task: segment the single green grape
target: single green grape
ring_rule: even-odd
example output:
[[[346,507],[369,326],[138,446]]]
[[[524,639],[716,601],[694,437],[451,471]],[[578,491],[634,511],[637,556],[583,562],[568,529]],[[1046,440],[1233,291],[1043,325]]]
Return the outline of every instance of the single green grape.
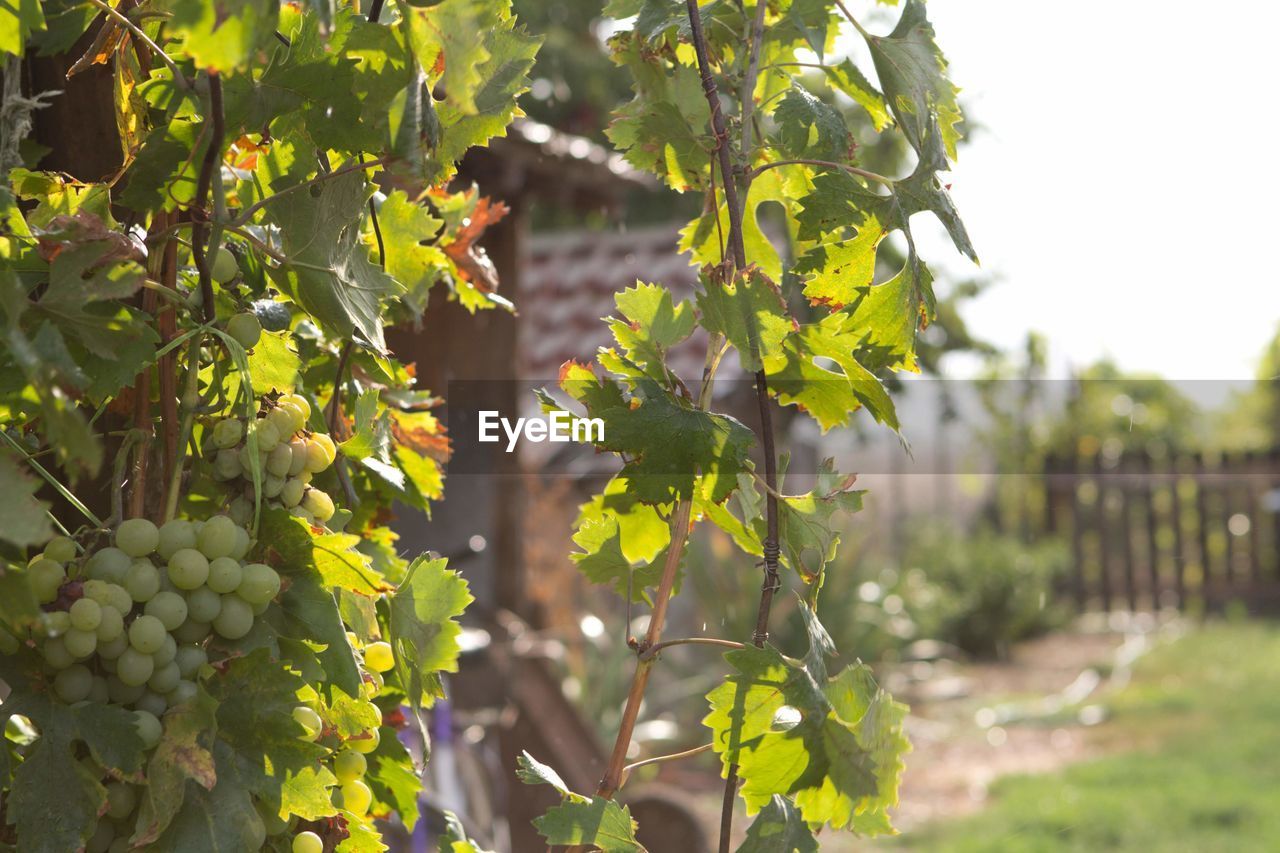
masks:
[[[289,445],[291,452],[291,463],[287,474],[294,478],[305,470],[308,459],[307,442],[304,438],[296,437],[290,440]]]
[[[63,635],[71,628],[70,614],[65,611],[52,611],[46,613],[41,617],[43,630],[46,636],[55,637]]]
[[[221,636],[229,640],[235,640],[247,635],[253,626],[254,616],[251,605],[237,595],[233,594],[223,595],[221,611],[212,624],[214,630]]]
[[[83,597],[94,601],[101,605],[110,602],[109,584],[107,581],[96,579],[89,579],[83,583],[82,591]]]
[[[50,603],[57,599],[59,591],[67,576],[64,567],[59,563],[47,558],[38,558],[28,569],[28,577],[31,589],[37,600],[41,603]]]
[[[160,649],[163,645],[167,630],[159,618],[153,615],[143,615],[136,618],[128,630],[131,646],[140,653],[150,656]]]
[[[178,646],[177,642],[172,634],[167,634],[160,649],[151,655],[157,667],[162,666],[174,660],[176,657]]]
[[[187,620],[189,606],[183,596],[175,592],[161,591],[145,604],[144,613],[159,620],[166,631],[174,631]]]
[[[336,448],[331,438],[323,433],[315,433],[310,437],[308,445],[306,470],[318,473],[328,468],[333,462],[336,456]]]
[[[393,650],[389,643],[382,641],[369,644],[364,651],[364,661],[367,667],[382,674],[392,669],[395,663]]]
[[[174,661],[170,662],[155,669],[151,677],[148,681],[148,687],[158,694],[166,694],[176,688],[182,676],[179,665]]]
[[[221,481],[230,481],[245,475],[245,470],[241,462],[240,453],[237,449],[221,449],[214,455],[212,465],[214,479]]]
[[[65,563],[69,562],[77,556],[77,547],[73,540],[65,536],[58,536],[48,542],[44,549],[43,556],[56,562]]]
[[[238,274],[238,265],[234,254],[224,246],[219,246],[213,253],[213,257],[208,260],[210,277],[219,284],[227,284]]]
[[[267,472],[279,478],[283,478],[287,476],[293,461],[293,454],[290,444],[280,443],[269,452],[266,465]]]
[[[135,557],[142,557],[154,552],[159,543],[159,531],[155,524],[144,518],[134,518],[122,522],[116,532],[116,546],[129,555]]]
[[[236,546],[236,525],[229,517],[220,515],[207,520],[197,535],[198,548],[208,560],[216,559],[230,554]]]
[[[250,604],[263,604],[270,601],[280,592],[281,582],[279,575],[270,567],[260,563],[252,563],[243,566],[243,578],[235,593]]]
[[[199,550],[191,549],[182,549],[175,553],[168,562],[167,571],[168,577],[175,587],[182,590],[195,590],[206,583],[209,573],[209,558]],[[204,532],[209,531],[207,526]]]
[[[244,435],[244,426],[241,420],[237,418],[226,418],[214,424],[211,434],[211,440],[215,447],[222,449],[231,448],[239,444]]]
[[[136,687],[145,685],[153,673],[155,666],[151,655],[131,647],[123,652],[117,660],[117,669],[116,676],[125,686]]]
[[[251,423],[249,430],[257,437],[257,451],[261,453],[271,451],[279,443],[281,436],[278,429],[271,421],[264,418],[259,418]]]
[[[95,632],[101,622],[102,608],[98,601],[88,597],[77,600],[73,603],[68,611],[72,627],[87,632]],[[103,589],[105,595],[105,583]]]
[[[262,492],[263,496],[270,499],[277,498],[280,494],[286,481],[281,477],[272,474],[268,474],[263,477],[262,484]]]
[[[122,636],[124,629],[123,617],[118,609],[110,605],[100,606],[100,620],[95,632],[98,639],[98,650],[100,654],[104,643],[113,641]]]
[[[199,622],[211,623],[219,614],[221,610],[221,595],[209,587],[203,586],[187,593],[186,598],[189,618]]]
[[[296,408],[301,415],[301,420],[297,422],[297,430],[302,429],[306,422],[310,417],[312,411],[309,401],[303,396],[299,394],[288,394],[280,397],[277,402],[279,406],[288,406]]]
[[[121,583],[134,559],[116,547],[106,547],[96,552],[89,560],[87,564],[87,573],[89,578],[98,579],[117,584]]]
[[[87,699],[92,688],[93,678],[92,674],[88,668],[78,663],[59,671],[54,681],[54,689],[60,699],[68,704],[73,704]]]
[[[174,519],[167,522],[159,528],[159,541],[156,549],[161,558],[167,561],[176,553],[183,549],[191,549],[196,547],[195,528],[189,520],[183,519]]]
[[[323,728],[323,722],[319,715],[314,709],[304,705],[300,705],[294,708],[292,715],[294,719],[303,729],[302,739],[312,741],[316,740]]]
[[[192,645],[184,645],[179,648],[175,659],[181,676],[186,679],[191,679],[208,660],[207,652],[203,647]]]
[[[63,635],[62,639],[67,651],[78,660],[82,660],[91,656],[97,649],[97,636],[95,631],[85,631],[72,627]]]
[[[107,588],[107,601],[103,604],[115,608],[122,616],[129,613],[133,606],[134,602],[128,591],[122,586],[116,583],[108,583]]]
[[[378,747],[380,743],[380,731],[375,728],[367,732],[365,736],[348,739],[345,746],[355,751],[366,755],[375,751]]]
[[[235,529],[236,542],[232,551],[228,556],[237,561],[242,560],[248,553],[253,543],[245,526],[237,525]],[[252,504],[249,505],[250,512],[252,512]]]
[[[288,407],[278,406],[269,412],[267,416],[276,428],[282,442],[286,442],[301,426],[296,419],[300,412],[296,407]]]
[[[57,637],[45,641],[41,647],[41,653],[48,664],[56,670],[64,669],[74,663],[75,659],[67,649],[63,638]]]
[[[116,820],[123,820],[131,816],[138,803],[137,789],[133,786],[122,782],[115,782],[107,785],[107,815]]]
[[[166,695],[170,707],[175,707],[190,701],[195,698],[198,692],[197,686],[193,681],[186,679],[180,679],[175,688]]]
[[[243,574],[241,565],[235,560],[229,557],[223,557],[210,561],[207,582],[208,588],[217,593],[221,594],[233,592],[240,584]]]
[[[142,696],[135,702],[135,707],[140,710],[144,710],[158,717],[162,717],[169,707],[167,698],[151,690],[146,690]]]
[[[307,489],[307,485],[297,478],[290,478],[284,484],[280,491],[279,498],[284,507],[289,508],[295,507],[299,505]]]
[[[333,771],[340,785],[363,777],[367,771],[367,760],[363,754],[349,750],[343,750],[335,756],[333,764]]]
[[[294,836],[291,847],[292,853],[323,853],[324,847],[323,841],[316,833],[309,831],[303,831]]]
[[[320,522],[326,522],[335,514],[335,507],[331,497],[325,492],[311,487],[305,493],[300,505],[303,509],[310,513]]]
[[[372,804],[373,796],[371,789],[363,780],[357,779],[341,785],[341,790],[344,809],[358,816],[367,815]]]
[[[227,321],[227,333],[245,349],[252,349],[261,340],[262,328],[257,316],[250,312],[242,312],[234,315]]]
[[[134,710],[135,727],[146,749],[151,749],[158,745],[162,736],[163,730],[158,718],[148,712]]]
[[[139,558],[132,563],[123,580],[123,587],[135,602],[145,602],[151,599],[161,589],[160,573],[150,561],[144,558]]]

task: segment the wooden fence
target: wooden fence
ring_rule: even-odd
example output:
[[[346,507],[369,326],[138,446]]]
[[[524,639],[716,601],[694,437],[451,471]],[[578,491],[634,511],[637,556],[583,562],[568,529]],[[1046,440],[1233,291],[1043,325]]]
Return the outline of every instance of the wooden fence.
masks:
[[[1070,539],[1074,558],[1069,590],[1080,608],[1141,610],[1167,607],[1217,609],[1236,600],[1257,611],[1280,609],[1280,452],[1207,457],[1201,453],[1157,458],[1144,453],[1048,460],[1045,472],[1045,522],[1049,529]]]

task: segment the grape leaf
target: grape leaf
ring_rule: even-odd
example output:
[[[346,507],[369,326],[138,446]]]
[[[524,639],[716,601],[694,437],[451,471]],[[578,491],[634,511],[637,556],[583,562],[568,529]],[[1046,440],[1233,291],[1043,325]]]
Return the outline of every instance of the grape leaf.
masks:
[[[337,533],[315,533],[307,523],[280,509],[263,509],[258,539],[264,546],[265,561],[274,566],[282,575],[305,574],[310,570],[316,571],[324,588],[338,587],[368,594],[380,593],[388,588],[383,577],[371,566],[369,558],[354,548],[361,539],[351,534]]]
[[[374,793],[377,800],[396,812],[408,830],[412,831],[420,815],[418,798],[423,786],[419,773],[415,771],[415,764],[412,757],[397,737],[380,740],[377,750],[369,758],[369,767],[366,778]]]
[[[0,53],[22,56],[24,51],[24,42],[34,33],[45,29],[46,24],[40,0],[14,0],[0,5]]]
[[[517,757],[517,777],[522,783],[531,785],[544,784],[551,786],[564,798],[578,802],[588,802],[588,798],[571,791],[556,770],[532,757],[528,752],[522,750],[521,755]]]
[[[774,794],[770,799],[769,803],[762,808],[749,828],[744,841],[736,853],[819,853],[819,844],[793,802],[784,796]]]
[[[898,430],[898,422],[893,403],[881,381],[856,359],[856,352],[863,342],[864,336],[848,313],[838,312],[829,315],[817,323],[806,325],[785,339],[782,347],[783,355],[767,365],[771,387],[781,403],[796,405],[813,417],[825,432],[833,427],[847,425],[851,412],[864,405],[877,421]],[[824,366],[829,360],[838,370]]]
[[[701,277],[702,290],[698,293],[697,301],[702,317],[702,325],[710,332],[722,334],[736,348],[742,369],[749,374],[762,370],[765,358],[778,354],[782,341],[795,327],[795,322],[788,314],[781,293],[775,284],[757,268],[753,266],[738,273],[734,281],[725,282],[717,267],[704,267]]]
[[[846,58],[838,64],[824,66],[824,71],[831,86],[849,97],[866,110],[876,131],[880,132],[887,128],[893,121],[888,105],[883,94],[875,88],[851,59]]]
[[[664,509],[643,503],[630,490],[626,477],[614,476],[600,493],[581,506],[574,526],[577,530],[589,521],[602,521],[612,517],[619,527],[621,555],[629,562],[646,562],[655,560],[656,556],[667,547],[670,541],[670,527],[660,511]]]
[[[412,203],[402,190],[390,193],[379,210],[378,217],[386,250],[385,267],[388,274],[399,282],[405,290],[404,300],[416,314],[425,310],[430,289],[440,278],[447,264],[446,256],[438,247],[425,244],[437,237],[444,222],[433,216],[424,206]]]
[[[748,451],[755,435],[734,418],[699,410],[641,374],[634,381],[634,393],[627,399],[620,385],[593,377],[587,369],[574,365],[562,377],[562,388],[586,407],[590,418],[600,417],[604,424],[604,437],[597,446],[622,454],[628,459],[622,470],[636,496],[646,503],[659,504],[694,496],[695,479],[717,503],[727,497],[737,485],[737,473],[748,469]]]
[[[786,560],[807,582],[819,581],[828,562],[833,559],[840,539],[839,530],[832,525],[832,517],[836,512],[853,513],[861,510],[863,491],[853,491],[852,486],[856,475],[843,476],[834,470],[834,461],[829,458],[821,463],[814,490],[802,495],[789,496],[778,502],[780,540]]]
[[[43,543],[54,535],[48,514],[49,504],[36,498],[37,482],[18,466],[10,454],[0,452],[0,538],[22,548]],[[0,604],[0,614],[4,614],[4,607]]]
[[[315,653],[327,677],[326,686],[332,685],[349,695],[356,695],[360,692],[361,678],[332,590],[316,572],[291,574],[287,588],[281,592],[279,614],[272,622],[282,636],[324,644],[326,648]]]
[[[907,0],[898,24],[888,36],[875,36],[864,32],[876,71],[890,107],[904,135],[918,154],[921,167],[932,171],[945,169],[948,158],[955,159],[955,147],[960,137],[958,126],[962,117],[956,98],[958,90],[947,77],[947,62],[935,40],[933,29],[921,0]]]
[[[208,790],[216,784],[216,772],[211,749],[216,730],[216,703],[202,688],[193,701],[166,714],[163,736],[147,766],[147,784],[139,788],[140,802],[136,830],[131,840],[135,845],[152,843],[165,831],[182,806],[188,780]]]
[[[708,133],[707,108],[697,71],[679,63],[665,70],[643,46],[644,39],[638,35],[614,47],[616,61],[627,64],[634,74],[636,98],[615,111],[613,121],[606,130],[607,137],[623,154],[626,160],[638,169],[654,173],[676,191],[705,188],[714,144]]]
[[[659,585],[667,553],[665,548],[651,559],[634,565],[622,552],[619,519],[607,513],[602,518],[584,520],[573,536],[573,541],[581,550],[570,555],[584,575],[594,584],[611,586],[617,594],[625,598],[629,595],[633,601],[651,601],[647,589]],[[676,593],[679,586],[679,576],[677,576]]]
[[[793,85],[778,105],[774,113],[774,119],[777,123],[777,138],[781,152],[788,158],[810,158],[841,162],[849,161],[853,152],[853,139],[840,112],[822,101],[800,85]]]
[[[166,24],[183,39],[183,49],[194,61],[197,66],[215,71],[226,72],[242,68],[271,37],[276,28],[279,0],[239,0],[233,3],[226,0],[174,0],[166,6],[172,14]]]
[[[390,641],[395,652],[396,672],[415,712],[425,703],[429,704],[443,694],[439,672],[456,672],[459,650],[456,639],[461,629],[455,620],[473,600],[466,583],[456,571],[448,570],[446,560],[420,557],[411,564],[405,577],[390,599]]]
[[[34,714],[25,709],[13,713],[26,713],[39,725],[40,735],[13,775],[6,810],[7,822],[16,828],[19,848],[26,853],[63,853],[81,849],[95,830],[99,811],[105,807],[106,790],[84,765],[74,758],[73,749],[78,734],[74,719],[65,708],[46,703],[44,713]]]
[[[265,833],[262,819],[254,805],[250,792],[255,775],[248,766],[237,760],[231,748],[222,740],[216,740],[212,749],[217,770],[215,787],[208,790],[192,781],[187,782],[183,805],[156,843],[156,849],[182,851],[186,853],[231,853],[255,848]]]
[[[892,832],[886,810],[896,804],[903,753],[910,747],[901,729],[907,710],[878,688],[864,664],[848,666],[832,679],[827,676],[824,657],[835,652],[830,640],[807,605],[800,605],[810,636],[810,652],[802,662],[785,657],[772,646],[735,650],[724,655],[735,671],[708,695],[711,711],[702,721],[713,731],[713,745],[726,767],[735,762],[744,783],[740,792],[751,815],[780,795],[792,796],[805,822],[847,827],[865,835]]]
[[[273,276],[290,297],[331,333],[343,339],[357,332],[380,352],[386,350],[381,319],[382,302],[401,293],[402,287],[369,260],[367,248],[360,238],[359,223],[370,192],[360,172],[351,172],[319,183],[309,192],[290,192],[265,205],[266,216],[280,229],[284,253],[289,260]]]
[[[663,378],[666,352],[692,334],[696,322],[692,306],[686,301],[674,302],[669,291],[658,285],[637,282],[634,286],[623,290],[614,297],[621,318],[613,317],[608,322],[615,338],[630,359],[645,367],[649,374],[658,378]]]
[[[604,853],[643,853],[644,849],[635,838],[636,823],[632,819],[628,808],[608,799],[594,797],[588,803],[568,799],[533,821],[536,830],[547,840],[548,845],[595,845]]]

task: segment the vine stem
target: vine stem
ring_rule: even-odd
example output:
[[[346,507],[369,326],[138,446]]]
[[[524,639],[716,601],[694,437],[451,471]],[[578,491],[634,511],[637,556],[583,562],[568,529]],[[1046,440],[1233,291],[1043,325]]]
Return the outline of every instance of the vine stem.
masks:
[[[833,161],[810,159],[792,159],[765,163],[749,172],[748,177],[753,178],[766,171],[775,168],[792,165],[809,165],[819,167],[839,169],[875,182],[891,187],[895,185],[894,180],[874,172],[854,166]]]
[[[743,209],[739,203],[732,165],[729,141],[720,104],[717,85],[713,76],[697,0],[685,0],[704,94],[708,104],[724,186],[725,198],[730,223],[729,242],[735,271],[747,267],[743,229]],[[768,490],[766,494],[766,537],[763,544],[764,571],[753,643],[762,647],[768,638],[768,625],[773,596],[778,587],[778,520],[776,456],[766,373],[761,369],[755,376],[761,424],[761,439]],[[737,764],[730,764],[727,770],[721,816],[719,853],[728,853],[731,842],[733,814],[737,785]],[[751,49],[756,55],[748,58],[747,76],[753,76],[752,67],[758,64],[758,42],[755,37],[760,28],[753,28]],[[745,93],[743,116],[750,114],[746,103],[754,98],[754,82],[751,90]],[[749,128],[745,130],[744,140],[749,139]],[[751,173],[747,173],[745,182],[749,185]],[[757,7],[757,19],[762,14]]]
[[[641,767],[656,764],[679,760],[695,756],[711,750],[715,744],[707,743],[700,746],[679,752],[649,758],[626,765],[623,769],[623,777],[624,781],[628,778],[631,772]]]
[[[165,495],[163,522],[171,521],[176,514],[182,476],[183,472],[182,453],[190,439],[195,415],[199,402],[199,373],[200,353],[204,335],[197,333],[191,340],[188,349],[188,359],[185,384],[181,404],[183,410],[177,445],[177,454],[170,473],[170,478]]]
[[[221,81],[218,72],[208,72],[210,108],[210,119],[212,123],[212,137],[209,141],[202,163],[192,210],[197,220],[192,227],[192,254],[199,273],[199,284],[203,307],[203,318],[206,323],[214,321],[215,309],[211,272],[207,256],[212,234],[207,231],[208,214],[206,206],[215,177],[214,172],[220,169],[225,130]]]
[[[628,694],[622,718],[606,771],[596,791],[597,796],[611,798],[622,783],[625,761],[639,713],[648,679],[655,659],[643,657],[643,651],[659,644],[679,564],[690,528],[691,500],[683,499],[678,502],[673,514],[670,530],[672,544],[668,551],[649,624],[642,645],[642,652]]]
[[[642,652],[640,656],[641,660],[647,660],[655,657],[665,648],[681,645],[706,645],[738,650],[745,648],[744,644],[734,641],[705,637],[695,637],[693,638],[683,638],[663,641],[649,647]]]

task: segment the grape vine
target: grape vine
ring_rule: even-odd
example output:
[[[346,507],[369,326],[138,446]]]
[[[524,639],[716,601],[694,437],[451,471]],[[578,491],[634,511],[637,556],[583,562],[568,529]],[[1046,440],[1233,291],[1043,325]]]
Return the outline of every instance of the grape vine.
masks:
[[[653,603],[647,632],[632,642],[638,660],[604,778],[591,796],[567,790],[554,770],[525,755],[524,781],[556,786],[562,802],[536,822],[549,844],[614,851],[642,850],[628,810],[614,798],[635,765],[700,755],[702,748],[627,765],[632,736],[662,649],[678,644],[728,647],[726,681],[708,694],[705,724],[725,780],[718,850],[730,851],[736,802],[753,818],[739,851],[816,850],[823,826],[870,835],[888,833],[907,744],[902,728],[906,710],[881,689],[861,662],[829,674],[826,661],[837,652],[816,614],[825,568],[838,547],[841,516],[860,509],[862,492],[826,462],[805,494],[786,494],[774,432],[774,406],[793,406],[825,431],[848,424],[859,408],[895,432],[901,428],[881,376],[890,371],[916,369],[915,336],[934,314],[933,277],[915,249],[910,217],[924,211],[937,216],[962,254],[977,259],[939,173],[954,159],[961,117],[945,62],[920,0],[906,0],[891,31],[877,36],[842,2],[713,3],[611,0],[605,14],[631,23],[611,38],[612,57],[633,73],[635,98],[619,110],[607,134],[633,165],[651,172],[673,189],[703,194],[703,213],[682,232],[682,246],[702,268],[695,303],[677,300],[659,284],[640,283],[617,296],[615,347],[602,348],[594,365],[568,364],[561,371],[560,391],[606,425],[600,447],[624,460],[619,474],[578,516],[575,559],[591,579]],[[720,527],[762,569],[758,615],[750,643],[711,637],[663,640],[663,629],[688,537],[699,522]],[[900,134],[917,156],[911,175],[886,178],[859,165],[857,140],[844,111],[855,105],[866,133]],[[754,384],[760,418],[756,430],[711,409],[715,377],[730,349]],[[787,567],[809,633],[809,649],[788,654],[768,643],[771,604],[785,585],[779,567]],[[666,365],[667,355],[700,326],[707,334],[706,369],[692,389]],[[785,214],[785,252],[765,235],[759,209],[768,201]],[[890,270],[878,247],[896,230],[905,238],[906,263]],[[870,54],[878,86],[848,57],[854,39]],[[544,391],[545,409],[563,405]]]
[[[0,705],[0,851],[378,851],[385,825],[418,821],[419,769],[397,735],[443,692],[440,674],[456,668],[458,617],[471,599],[465,582],[439,558],[404,559],[388,526],[392,504],[422,509],[442,496],[444,431],[430,410],[435,399],[387,349],[385,327],[417,320],[437,285],[470,311],[502,309],[474,243],[494,208],[473,190],[451,184],[463,152],[505,132],[540,43],[515,22],[507,0],[372,3],[55,0],[0,8],[3,110],[18,127],[59,96],[111,109],[108,137],[84,144],[73,127],[31,145],[0,137],[0,411],[0,680],[8,691]],[[954,161],[962,116],[922,1],[904,0],[891,28],[839,1],[609,0],[603,14],[623,23],[608,49],[634,76],[635,98],[618,110],[607,136],[633,166],[706,202],[680,238],[702,274],[692,303],[644,281],[618,294],[612,346],[588,364],[567,363],[543,407],[574,406],[606,424],[598,449],[620,456],[620,473],[578,515],[573,558],[591,579],[653,606],[607,770],[595,793],[574,792],[532,755],[520,757],[520,781],[552,786],[561,802],[535,823],[550,846],[642,851],[630,813],[616,797],[638,765],[714,752],[725,779],[719,850],[732,847],[735,805],[753,818],[739,851],[814,850],[822,827],[887,834],[905,752],[904,711],[859,662],[829,673],[834,646],[817,618],[820,591],[846,515],[861,507],[853,477],[824,464],[808,491],[791,495],[773,429],[779,407],[791,407],[824,431],[848,425],[860,408],[888,429],[901,429],[883,375],[916,368],[915,335],[934,313],[933,280],[910,231],[914,214],[933,213],[962,254],[977,259],[940,174]],[[720,527],[760,572],[758,617],[751,637],[663,638],[687,540],[697,524]],[[679,643],[723,650],[727,676],[706,698],[706,746],[627,764],[648,681],[661,677],[661,651]],[[71,74],[106,65],[85,94],[21,90],[23,63],[74,49]],[[713,408],[716,376],[733,356],[753,382],[760,421],[752,428]],[[772,601],[788,586],[799,595],[810,648],[782,650],[768,642]],[[916,155],[910,175],[885,177],[859,161],[859,138],[896,134]],[[666,358],[700,326],[709,342],[699,380],[677,377]],[[107,166],[84,172],[39,167],[74,155]],[[761,207],[782,212],[783,233],[766,236]],[[900,266],[879,248],[896,232],[906,250]],[[849,55],[867,54],[875,81]],[[452,850],[479,849],[459,835]]]
[[[66,97],[81,111],[108,104],[115,122],[104,138],[82,145],[88,126],[63,124],[36,144],[0,150],[0,367],[0,496],[0,849],[37,853],[145,851],[378,851],[388,825],[411,829],[419,819],[420,768],[399,737],[442,692],[441,674],[456,669],[458,617],[471,600],[467,585],[442,559],[402,557],[390,527],[392,505],[424,510],[441,497],[447,436],[431,410],[436,400],[386,348],[384,327],[417,321],[437,285],[473,312],[499,307],[476,246],[488,200],[450,184],[462,153],[506,130],[539,43],[515,24],[507,0],[446,0],[433,4],[332,3],[59,0],[0,8],[0,73],[7,84],[25,81],[24,64],[66,54],[71,75],[93,76],[88,88],[45,93],[5,84],[3,114],[30,128],[32,111]]]

